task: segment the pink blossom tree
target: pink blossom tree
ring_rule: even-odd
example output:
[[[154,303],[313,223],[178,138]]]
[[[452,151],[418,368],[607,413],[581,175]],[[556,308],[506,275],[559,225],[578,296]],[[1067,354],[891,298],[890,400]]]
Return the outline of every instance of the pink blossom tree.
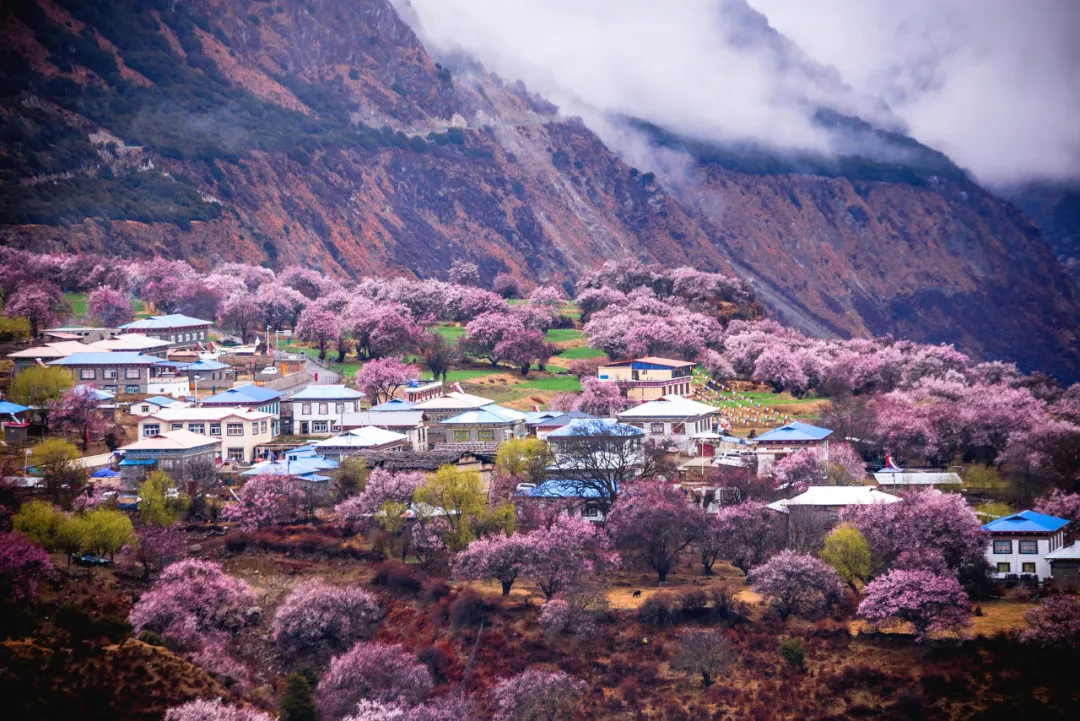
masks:
[[[197,651],[207,644],[246,625],[255,613],[255,598],[249,586],[225,573],[219,564],[195,559],[187,559],[168,566],[151,589],[140,598],[133,608],[129,619],[136,633],[146,629],[159,634],[171,648],[186,651]]]
[[[527,377],[533,364],[542,365],[552,353],[552,347],[545,340],[543,333],[535,330],[530,330],[504,337],[492,350],[490,357],[504,359],[516,365],[523,377]]]
[[[932,549],[941,553],[947,567],[965,577],[977,575],[985,569],[984,555],[986,540],[977,517],[961,496],[931,490],[906,494],[899,502],[888,504],[874,504],[848,507],[841,514],[842,519],[856,527],[868,541],[874,554],[887,565],[891,565],[903,552],[921,548]]]
[[[824,485],[825,473],[821,458],[817,449],[808,449],[793,453],[771,464],[767,470],[768,477],[772,478],[776,489],[785,491],[786,494],[793,495],[805,491],[809,485]]]
[[[697,519],[691,510],[685,497],[673,487],[650,483],[637,485],[622,496],[609,515],[607,525],[615,546],[658,573],[658,582],[663,583],[676,562],[679,554],[687,548],[698,535]]]
[[[196,700],[187,702],[178,706],[173,706],[166,711],[165,721],[274,721],[273,717],[268,714],[249,707],[241,707],[225,703],[220,697],[210,700]]]
[[[908,622],[914,626],[916,641],[925,641],[931,633],[961,631],[968,621],[970,614],[970,606],[968,596],[956,578],[923,570],[893,570],[869,583],[865,589],[865,598],[858,606],[858,614],[875,626],[897,621]]]
[[[223,301],[229,296],[235,294],[249,295],[249,291],[240,280],[230,276],[223,277],[211,276],[197,276],[190,278],[178,280],[172,294],[172,303],[174,312],[180,313],[199,318],[214,318],[218,316]]]
[[[575,592],[593,580],[618,567],[620,562],[618,554],[611,552],[607,535],[593,524],[581,518],[564,514],[557,517],[551,525],[525,534],[523,541],[533,549],[533,553],[523,575],[533,579],[549,600],[558,593],[566,591]]]
[[[325,359],[327,345],[332,342],[338,342],[342,335],[342,329],[340,320],[338,315],[332,311],[316,305],[309,305],[301,312],[296,328],[296,334],[299,339],[317,345],[320,359]]]
[[[308,303],[308,299],[297,290],[277,282],[269,282],[259,286],[254,296],[255,302],[259,308],[261,317],[260,322],[280,330],[287,324],[295,326],[303,309]]]
[[[735,567],[747,573],[754,567],[765,562],[775,545],[773,526],[773,513],[765,504],[753,501],[745,501],[741,504],[720,507],[713,522],[719,527],[715,530],[726,547],[725,555],[730,558]]]
[[[453,291],[446,302],[444,314],[457,321],[468,321],[486,313],[508,313],[509,307],[505,300],[497,294],[479,288],[469,287],[449,286]]]
[[[821,612],[844,594],[843,582],[832,566],[812,556],[799,554],[789,550],[782,550],[765,563],[751,570],[748,577],[754,591],[769,599],[784,618],[792,614],[808,616]]]
[[[224,276],[232,276],[238,278],[248,290],[254,291],[263,285],[275,281],[275,272],[268,268],[240,263],[223,263],[216,266],[213,270],[213,275]]]
[[[30,323],[32,336],[37,336],[42,328],[55,324],[66,310],[66,305],[59,287],[51,283],[39,282],[23,285],[15,289],[5,301],[3,315],[10,317],[26,317]]]
[[[610,306],[618,306],[626,301],[625,294],[616,289],[608,287],[587,289],[577,294],[575,301],[582,313],[582,321],[587,322],[592,315]]]
[[[51,576],[55,570],[48,553],[40,546],[32,542],[19,532],[0,533],[0,595],[19,601],[26,602],[36,597],[40,581]]]
[[[752,379],[757,382],[770,384],[777,393],[786,390],[797,396],[803,395],[809,387],[809,378],[801,366],[797,357],[786,347],[781,343],[768,345],[755,362]]]
[[[433,684],[429,670],[415,656],[400,645],[360,642],[347,652],[332,659],[329,668],[320,681],[316,696],[318,710],[325,721],[338,721],[346,717],[364,700],[412,705],[422,701],[431,691]]]
[[[515,580],[530,567],[533,551],[528,539],[519,533],[511,536],[499,535],[474,540],[455,557],[453,571],[454,577],[470,580],[484,580],[495,578],[500,582],[503,596],[508,596]]]
[[[73,433],[78,435],[82,449],[86,451],[92,439],[100,439],[104,432],[105,424],[103,414],[98,408],[99,402],[90,386],[74,386],[66,390],[50,411],[48,419],[50,427],[66,433]]]
[[[339,651],[368,636],[384,614],[376,596],[370,592],[359,587],[332,586],[318,578],[294,587],[278,608],[274,618],[272,632],[275,641],[289,656],[311,650]]]
[[[289,522],[297,518],[304,499],[303,493],[294,480],[286,476],[267,474],[249,478],[239,492],[239,500],[227,506],[222,513],[222,520],[237,522],[242,530],[248,531]]]
[[[700,358],[700,362],[713,379],[719,381],[734,379],[736,375],[735,369],[731,362],[724,356],[714,350],[706,349]]]
[[[342,502],[335,507],[335,512],[339,513],[349,528],[358,529],[367,526],[378,512],[388,503],[408,507],[417,488],[423,485],[426,479],[422,472],[392,472],[383,468],[375,468],[370,472],[363,492]]]
[[[376,404],[387,401],[394,397],[398,389],[407,385],[409,381],[419,377],[415,368],[402,362],[395,358],[384,358],[371,361],[365,364],[356,377],[357,386]]]
[[[504,339],[509,340],[525,334],[525,327],[517,316],[507,313],[489,312],[481,315],[470,321],[466,327],[467,336],[464,340],[465,346],[470,352],[479,357],[487,357],[494,367],[503,357],[499,354],[499,350],[506,350],[506,346],[499,347]]]
[[[160,572],[165,568],[182,559],[186,556],[185,538],[183,532],[174,527],[167,527],[145,526],[137,531],[136,557],[143,567],[143,576],[146,580],[152,575]]]
[[[552,721],[573,716],[577,711],[579,700],[588,688],[585,683],[560,670],[551,671],[534,667],[515,676],[499,681],[491,691],[492,706],[498,709],[494,717],[495,721],[535,721],[541,719]]]
[[[521,297],[522,292],[520,283],[516,277],[509,273],[500,273],[495,276],[492,285],[492,290],[505,299],[509,299]]]
[[[278,282],[299,292],[309,299],[317,299],[322,295],[327,285],[327,278],[316,271],[298,266],[292,266],[278,275]]]
[[[554,308],[562,305],[566,300],[564,293],[552,286],[539,286],[529,296],[530,305],[545,306]]]
[[[480,278],[479,267],[474,263],[460,259],[456,259],[452,263],[448,276],[449,282],[457,285],[468,286],[478,286],[480,282]]]
[[[134,307],[130,295],[126,292],[109,287],[101,286],[90,293],[88,297],[88,314],[99,321],[105,327],[114,328],[129,322],[134,319]]]
[[[1020,634],[1022,642],[1048,647],[1069,648],[1080,648],[1080,598],[1074,595],[1059,593],[1045,598],[1037,605],[1027,610],[1024,616],[1030,627]]]
[[[1037,512],[1069,520],[1069,524],[1066,528],[1069,533],[1074,533],[1080,526],[1080,494],[1063,492],[1059,489],[1054,489],[1051,493],[1036,500],[1033,509]]]
[[[603,417],[607,417],[624,409],[628,402],[621,394],[617,384],[609,381],[603,381],[596,377],[587,377],[582,382],[582,391],[575,409],[582,412]]]
[[[384,301],[374,301],[360,295],[352,299],[344,311],[345,325],[357,343],[358,351],[370,358],[388,355],[409,349],[416,346],[422,332],[406,306],[396,303],[388,303]]]

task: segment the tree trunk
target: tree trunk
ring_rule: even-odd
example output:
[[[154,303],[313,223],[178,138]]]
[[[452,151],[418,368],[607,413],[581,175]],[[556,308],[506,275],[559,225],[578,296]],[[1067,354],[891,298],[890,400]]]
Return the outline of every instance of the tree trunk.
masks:
[[[711,686],[712,682],[711,675],[707,672],[703,671],[702,673],[703,681],[703,685],[707,688]]]
[[[669,572],[669,569],[665,567],[661,567],[656,569],[658,575],[658,579],[659,583],[664,583]]]
[[[512,579],[508,581],[506,580],[501,580],[502,590],[502,595],[507,597],[510,593],[511,587],[515,580]]]
[[[319,356],[318,356],[320,360],[325,360],[326,356],[326,346],[325,342],[320,342],[319,345]]]

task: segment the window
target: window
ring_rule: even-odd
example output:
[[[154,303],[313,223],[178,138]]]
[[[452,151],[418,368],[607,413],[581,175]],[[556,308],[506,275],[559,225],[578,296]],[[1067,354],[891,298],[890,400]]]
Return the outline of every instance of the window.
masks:
[[[478,441],[485,442],[490,442],[495,440],[494,434],[494,430],[489,429],[487,430],[479,430],[477,434]]]
[[[655,434],[664,434],[664,423],[650,423],[650,433]]]
[[[189,423],[188,430],[193,433],[204,435],[205,433],[205,423]]]
[[[159,434],[160,430],[160,424],[145,424],[143,427],[143,437],[149,437],[154,436]]]
[[[468,430],[454,430],[454,442],[468,442],[470,439],[470,435]]]
[[[118,375],[116,369],[103,369],[102,374],[103,379],[112,380],[117,379]]]
[[[339,414],[343,413],[345,409],[345,405],[343,402],[339,402],[335,404],[335,412]]]
[[[686,431],[684,423],[675,423],[672,428],[672,435],[685,435]]]
[[[301,415],[308,416],[312,415],[312,407],[310,403],[303,403],[301,410]]]
[[[80,370],[80,380],[92,380],[96,379],[96,371],[93,369],[89,369],[85,368]]]
[[[227,451],[227,456],[228,460],[241,461],[245,460],[244,452],[244,448],[228,448]]]
[[[312,424],[312,433],[326,433],[328,430],[327,421],[313,421]]]
[[[174,431],[182,430],[183,428],[183,423],[172,423],[171,426],[171,430]]]
[[[1011,573],[1011,564],[1007,562],[1000,562],[996,564],[996,569],[997,573]]]
[[[144,413],[149,413],[150,411],[150,406],[146,404],[145,404],[141,406],[141,412]]]
[[[113,385],[105,385],[102,389],[108,392],[115,393],[117,389],[117,386]]]
[[[140,390],[138,385],[125,385],[125,392],[128,394],[139,394]]]
[[[141,369],[137,368],[125,368],[125,379],[130,379],[137,380],[141,378]]]
[[[268,425],[266,420],[264,420],[260,422],[260,433],[266,433],[267,431],[267,427]]]
[[[244,436],[244,425],[241,423],[226,423],[227,429],[227,436]]]
[[[210,430],[209,435],[214,436],[221,436],[221,423],[210,423]]]
[[[1036,540],[1019,540],[1019,554],[1038,554],[1038,545]]]
[[[1033,574],[1036,573],[1036,564],[1033,562],[1023,562],[1022,565],[1022,573],[1029,573]]]
[[[993,554],[1012,554],[1012,540],[995,540],[993,543]]]
[[[325,415],[329,412],[327,403],[319,403],[319,411],[318,411],[320,415]]]

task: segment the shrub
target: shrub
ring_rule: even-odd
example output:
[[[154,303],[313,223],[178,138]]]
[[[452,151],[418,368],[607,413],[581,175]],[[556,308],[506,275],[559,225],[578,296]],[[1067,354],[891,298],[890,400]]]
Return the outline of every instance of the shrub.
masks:
[[[487,600],[484,596],[471,590],[467,590],[461,594],[451,603],[449,615],[451,623],[455,628],[474,627],[479,626],[497,606]]]
[[[720,629],[708,630],[691,630],[680,635],[679,651],[671,667],[701,675],[704,687],[708,688],[719,674],[723,673],[731,666],[733,655],[728,642]]]
[[[417,655],[418,660],[426,666],[435,684],[438,685],[446,682],[454,665],[454,659],[448,652],[437,646],[427,646],[419,651]]]
[[[537,668],[531,668],[516,676],[501,681],[490,691],[493,704],[498,710],[493,718],[497,721],[527,721],[564,718],[574,716],[579,700],[587,688],[585,683],[575,679],[562,671],[549,671]]]
[[[384,587],[391,591],[412,595],[419,593],[423,586],[423,580],[421,576],[405,564],[395,561],[386,561],[377,567],[372,581],[373,585]]]
[[[160,635],[150,630],[144,629],[138,634],[137,639],[149,645],[159,647],[165,647],[165,642]]]
[[[801,669],[803,667],[805,659],[805,652],[803,644],[801,640],[796,638],[787,638],[781,640],[778,650],[781,657],[788,666]]]
[[[332,659],[329,669],[320,681],[316,695],[317,705],[324,721],[338,721],[355,710],[358,703],[364,700],[388,703],[414,704],[422,700],[430,691],[433,685],[430,673],[422,663],[402,646],[361,642],[345,653]]]
[[[287,676],[285,689],[280,703],[281,713],[280,721],[317,721],[317,714],[314,699],[308,678],[303,673],[295,672]]]
[[[1028,609],[1025,613],[1025,619],[1031,627],[1022,633],[1021,638],[1024,642],[1049,647],[1075,648],[1080,646],[1080,601],[1077,597],[1064,594],[1056,594],[1046,598],[1037,606]]]
[[[682,607],[678,597],[668,593],[659,593],[650,596],[639,608],[636,615],[639,622],[657,627],[674,626],[682,619]]]
[[[274,618],[273,633],[276,642],[288,653],[292,654],[320,647],[339,650],[368,635],[383,615],[378,599],[370,592],[358,587],[337,587],[316,579],[294,587],[279,607]]]

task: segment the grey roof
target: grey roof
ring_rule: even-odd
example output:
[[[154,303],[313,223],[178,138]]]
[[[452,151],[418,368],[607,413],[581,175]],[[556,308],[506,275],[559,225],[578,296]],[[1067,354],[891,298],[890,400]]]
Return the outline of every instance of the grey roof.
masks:
[[[86,353],[77,353],[52,361],[47,365],[68,366],[115,365],[154,365],[160,362],[160,359],[137,352],[90,352]]]
[[[132,331],[141,330],[161,330],[206,325],[210,325],[211,321],[195,318],[181,314],[169,314],[140,319],[120,326],[120,329]]]
[[[881,485],[941,485],[962,484],[962,478],[955,472],[937,471],[908,471],[898,472],[880,471],[873,474],[876,481]]]
[[[361,451],[359,455],[366,459],[370,467],[381,467],[388,470],[403,471],[413,470],[424,471],[435,471],[442,465],[457,463],[464,456],[476,456],[482,460],[489,461],[494,460],[494,453],[479,453],[472,449],[441,447],[432,450],[418,451]]]
[[[343,414],[341,421],[342,427],[359,427],[366,426],[389,427],[411,427],[419,425],[424,419],[424,411],[402,410],[398,411],[355,412]]]

